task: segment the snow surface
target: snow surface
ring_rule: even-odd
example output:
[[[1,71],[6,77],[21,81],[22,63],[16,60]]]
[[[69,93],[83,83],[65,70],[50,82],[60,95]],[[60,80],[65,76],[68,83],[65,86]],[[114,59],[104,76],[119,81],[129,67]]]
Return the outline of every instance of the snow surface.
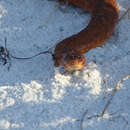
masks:
[[[112,91],[118,81],[129,74],[130,74],[130,20],[127,14],[117,26],[114,35],[108,40],[104,46],[93,49],[86,54],[87,60],[87,65],[82,72],[76,72],[73,74],[61,74],[58,70],[54,68],[52,59],[49,54],[39,56],[36,58],[29,60],[16,60],[12,59],[12,65],[9,72],[7,68],[8,64],[4,66],[0,60],[0,130],[80,130],[80,121],[84,112],[88,109],[88,112],[84,119],[83,126],[83,130],[130,130],[130,79],[124,81],[114,97],[103,118],[93,118],[88,120],[87,117],[96,114],[100,114],[103,110],[105,105],[110,97]],[[56,1],[38,0],[0,0],[0,46],[4,46],[4,37],[7,37],[7,45],[8,49],[13,55],[21,57],[28,57],[41,51],[46,50],[65,38],[82,30],[88,23],[90,19],[90,15],[81,9],[69,5],[64,11],[59,8],[56,8]],[[130,6],[130,0],[117,0],[120,8],[120,17]]]

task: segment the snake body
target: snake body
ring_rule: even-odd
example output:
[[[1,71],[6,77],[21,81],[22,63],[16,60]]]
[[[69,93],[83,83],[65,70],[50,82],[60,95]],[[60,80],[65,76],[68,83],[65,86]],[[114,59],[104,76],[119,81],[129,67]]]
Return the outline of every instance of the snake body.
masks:
[[[84,53],[88,51],[93,48],[95,48],[104,44],[104,43],[112,34],[118,21],[119,15],[119,10],[117,5],[116,0],[67,0],[68,3],[73,4],[79,7],[85,9],[83,10],[89,11],[91,15],[91,19],[88,25],[83,30],[76,34],[63,40],[56,45],[54,52],[54,64],[57,68],[60,64],[61,65],[68,71],[81,70],[85,65],[86,59],[84,55]]]

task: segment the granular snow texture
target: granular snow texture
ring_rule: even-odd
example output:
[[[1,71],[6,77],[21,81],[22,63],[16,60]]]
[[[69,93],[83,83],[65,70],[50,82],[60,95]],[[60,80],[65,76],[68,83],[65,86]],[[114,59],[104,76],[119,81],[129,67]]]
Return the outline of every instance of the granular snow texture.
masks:
[[[9,64],[3,65],[2,59],[0,62],[0,130],[80,130],[80,123],[83,113],[88,110],[87,115],[85,115],[83,123],[83,130],[130,130],[130,78],[122,83],[116,93],[111,103],[107,109],[103,118],[94,118],[88,119],[89,116],[96,114],[101,114],[107,102],[110,98],[113,89],[118,81],[129,74],[130,74],[130,19],[128,14],[119,23],[116,28],[113,36],[107,41],[103,47],[98,47],[85,54],[87,59],[86,66],[82,72],[76,72],[72,74],[61,74],[59,69],[54,68],[52,58],[50,54],[41,55],[33,59],[27,60],[21,60],[11,59],[11,66],[9,72],[7,68]],[[56,8],[56,1],[38,0],[0,0],[0,46],[4,46],[4,38],[7,37],[7,47],[10,53],[18,57],[26,57],[31,56],[41,51],[46,50],[65,38],[78,32],[84,28],[90,21],[90,15],[81,9],[69,5],[66,9]],[[120,17],[130,6],[130,0],[117,0],[120,10]]]

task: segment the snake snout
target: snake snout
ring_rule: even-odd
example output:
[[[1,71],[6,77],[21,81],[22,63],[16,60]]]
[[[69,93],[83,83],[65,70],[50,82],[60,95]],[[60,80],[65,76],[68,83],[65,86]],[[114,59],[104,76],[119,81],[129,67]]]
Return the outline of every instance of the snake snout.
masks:
[[[70,53],[66,54],[62,60],[62,65],[67,71],[71,71],[80,70],[85,66],[86,59],[84,55],[79,53],[75,53],[77,52],[73,53]]]

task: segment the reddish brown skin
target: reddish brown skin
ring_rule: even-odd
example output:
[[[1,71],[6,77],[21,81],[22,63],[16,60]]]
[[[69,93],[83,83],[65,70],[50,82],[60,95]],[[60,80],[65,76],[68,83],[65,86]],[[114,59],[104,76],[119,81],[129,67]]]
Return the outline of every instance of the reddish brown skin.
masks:
[[[85,9],[83,10],[89,11],[91,15],[91,19],[87,27],[80,32],[70,37],[65,39],[56,45],[56,47],[54,53],[54,64],[56,67],[60,65],[64,66],[63,62],[65,55],[67,55],[69,52],[69,56],[71,52],[77,53],[82,56],[83,54],[93,48],[95,48],[104,44],[105,41],[111,36],[118,21],[119,16],[119,12],[118,7],[116,3],[116,0],[68,0],[68,3],[73,4],[79,7]],[[67,63],[69,67],[68,60],[67,62]],[[66,70],[68,69],[64,67]],[[84,57],[83,60],[85,60]],[[80,59],[79,63],[81,61]],[[71,62],[70,60],[69,62]]]

